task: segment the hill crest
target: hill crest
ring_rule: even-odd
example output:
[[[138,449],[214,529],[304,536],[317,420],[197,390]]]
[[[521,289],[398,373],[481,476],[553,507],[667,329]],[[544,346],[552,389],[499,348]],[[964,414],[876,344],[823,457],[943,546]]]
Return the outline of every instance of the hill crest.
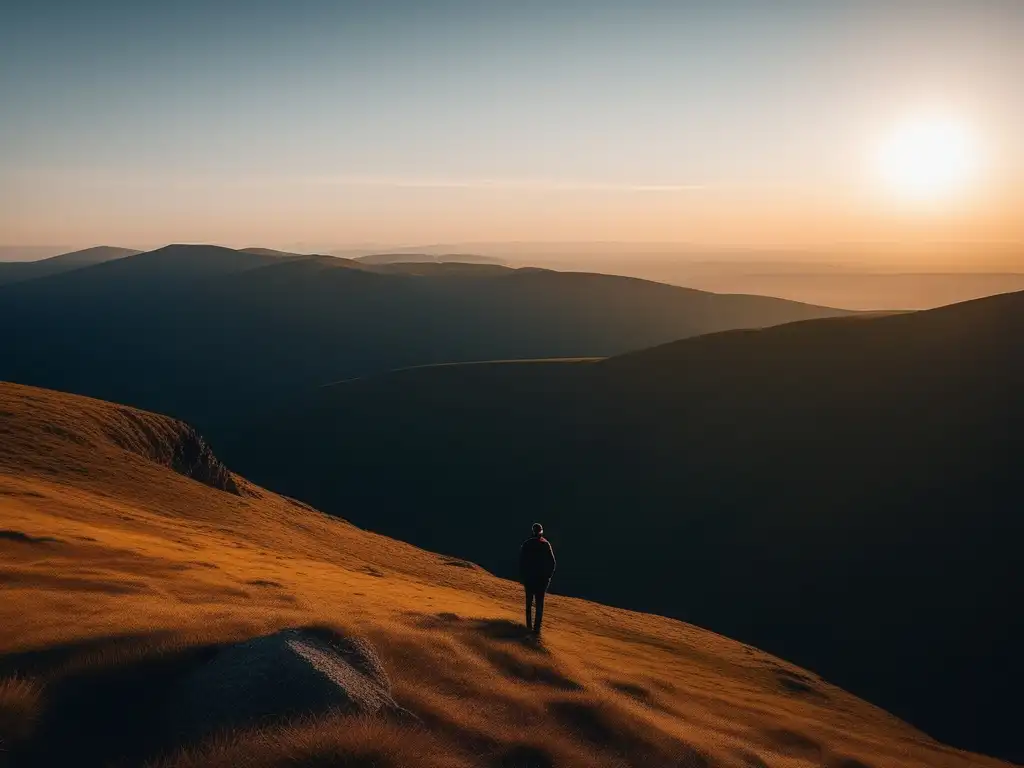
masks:
[[[0,264],[0,285],[42,278],[92,266],[139,254],[139,250],[106,246],[97,246],[77,251],[70,252],[32,261],[5,262]]]

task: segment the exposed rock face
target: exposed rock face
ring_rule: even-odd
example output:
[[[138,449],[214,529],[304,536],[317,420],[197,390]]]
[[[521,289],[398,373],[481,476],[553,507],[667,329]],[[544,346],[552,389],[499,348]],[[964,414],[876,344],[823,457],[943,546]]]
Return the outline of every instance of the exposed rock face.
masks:
[[[175,442],[170,466],[174,471],[192,478],[209,486],[238,495],[240,491],[231,473],[217,458],[200,434],[190,427],[186,427]]]
[[[414,717],[392,699],[390,682],[372,646],[360,639],[340,637],[329,631],[290,629],[221,649],[212,659],[193,670],[179,683],[168,707],[168,720],[174,736],[184,742],[194,742],[220,731],[336,711],[352,714],[375,714],[405,719]]]
[[[236,480],[226,466],[219,461],[203,438],[195,429],[180,421],[126,408],[121,410],[119,428],[108,430],[109,436],[122,448],[168,467],[178,473],[214,488],[238,495],[241,493]]]

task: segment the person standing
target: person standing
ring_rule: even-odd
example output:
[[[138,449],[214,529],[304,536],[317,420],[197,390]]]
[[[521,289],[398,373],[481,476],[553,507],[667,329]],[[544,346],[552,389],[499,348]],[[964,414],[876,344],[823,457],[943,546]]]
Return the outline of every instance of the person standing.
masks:
[[[543,526],[539,523],[534,523],[532,527],[533,535],[522,544],[520,555],[520,581],[525,589],[526,627],[535,634],[540,635],[545,594],[556,566],[556,562],[550,542],[543,535]],[[536,603],[536,614],[531,616],[534,602]]]

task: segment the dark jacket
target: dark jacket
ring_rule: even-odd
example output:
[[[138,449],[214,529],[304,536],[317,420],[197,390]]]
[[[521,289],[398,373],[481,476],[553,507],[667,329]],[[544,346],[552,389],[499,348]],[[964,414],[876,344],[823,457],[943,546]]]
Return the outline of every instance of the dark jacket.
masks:
[[[520,556],[520,580],[524,585],[537,586],[546,586],[555,570],[556,563],[550,543],[542,536],[532,536],[522,544]]]

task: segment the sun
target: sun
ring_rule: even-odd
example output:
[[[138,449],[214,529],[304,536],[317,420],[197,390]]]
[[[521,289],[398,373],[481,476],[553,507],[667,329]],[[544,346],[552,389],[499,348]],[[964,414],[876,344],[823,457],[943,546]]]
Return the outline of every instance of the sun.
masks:
[[[957,196],[965,192],[977,170],[978,162],[978,147],[974,136],[966,124],[953,118],[941,116],[931,116],[908,121],[896,127],[879,148],[877,159],[878,170],[887,189],[902,199],[914,202],[940,202]]]

